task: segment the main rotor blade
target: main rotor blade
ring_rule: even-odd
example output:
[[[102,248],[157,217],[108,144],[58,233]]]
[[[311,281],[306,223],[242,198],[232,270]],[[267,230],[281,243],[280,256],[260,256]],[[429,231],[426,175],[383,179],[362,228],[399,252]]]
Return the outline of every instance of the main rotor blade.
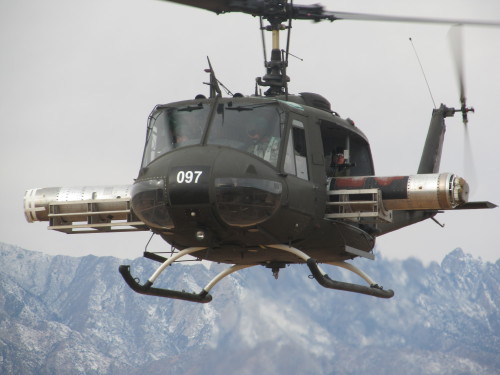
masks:
[[[386,21],[393,22],[427,23],[440,24],[458,24],[484,26],[500,26],[500,21],[484,21],[453,19],[438,19],[418,17],[392,16],[346,12],[326,11],[320,4],[306,5],[298,5],[290,3],[284,8],[275,8],[271,6],[264,0],[163,0],[208,10],[218,14],[229,12],[242,12],[256,16],[260,16],[264,17],[280,15],[287,19],[297,19],[318,21],[325,20],[333,21],[338,20]]]
[[[352,20],[375,21],[397,22],[414,23],[450,24],[476,25],[477,26],[500,26],[500,21],[465,20],[463,19],[440,19],[420,17],[395,16],[381,15],[344,12],[333,12],[325,11],[324,14],[328,14],[336,20]]]
[[[411,22],[415,23],[454,24],[484,26],[500,26],[500,21],[485,21],[450,19],[440,19],[420,17],[389,16],[374,14],[326,11],[320,4],[306,5],[294,5],[288,4],[285,13],[292,11],[284,17],[286,19],[290,18],[297,19],[318,21],[325,20],[333,21],[340,20],[379,21],[390,22]],[[280,11],[268,5],[266,1],[262,0],[162,0],[208,10],[217,13],[236,12],[240,12],[258,16],[266,17]]]
[[[230,0],[202,0],[204,1],[196,0],[163,0],[166,1],[173,2],[181,4],[199,8],[215,12],[216,13],[221,13],[231,11],[229,4]]]

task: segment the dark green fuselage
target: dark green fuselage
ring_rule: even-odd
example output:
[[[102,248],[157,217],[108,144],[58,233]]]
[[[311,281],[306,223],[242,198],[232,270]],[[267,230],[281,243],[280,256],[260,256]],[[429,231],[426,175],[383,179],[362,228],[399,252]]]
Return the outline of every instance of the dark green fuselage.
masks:
[[[194,254],[200,258],[224,263],[253,264],[272,262],[296,263],[301,260],[288,253],[268,248],[264,245],[286,244],[304,250],[320,262],[338,261],[354,257],[345,251],[346,246],[370,252],[376,242],[372,228],[324,218],[327,198],[327,178],[336,176],[365,176],[374,174],[372,159],[367,139],[349,120],[344,120],[329,110],[327,101],[313,93],[285,98],[247,97],[200,99],[157,106],[150,117],[143,164],[132,191],[132,206],[135,213],[155,232],[177,249],[198,246],[209,248]],[[333,155],[339,150],[346,151],[349,163],[343,170],[335,169],[331,162]],[[259,138],[266,144],[257,151],[256,132],[262,132],[264,127],[269,134]]]

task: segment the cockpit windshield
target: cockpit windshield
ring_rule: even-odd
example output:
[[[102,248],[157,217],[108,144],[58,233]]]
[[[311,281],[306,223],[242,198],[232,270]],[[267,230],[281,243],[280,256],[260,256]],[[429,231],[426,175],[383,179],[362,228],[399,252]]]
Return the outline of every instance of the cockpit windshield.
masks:
[[[170,107],[166,108],[157,108],[150,117],[148,128],[148,133],[143,162],[143,167],[160,156],[174,149],[186,146],[200,143],[205,129],[210,111],[210,105],[201,103],[197,105],[184,106],[175,108]]]
[[[222,103],[218,105],[216,113],[209,129],[207,144],[223,145],[253,154],[267,161],[275,166],[277,165],[279,150],[285,122],[285,117],[282,111],[276,103],[237,105],[230,103]]]
[[[286,119],[282,110],[276,102],[237,104],[230,102],[225,102],[217,104],[208,132],[206,143],[209,144],[229,147],[253,154],[276,166],[278,159],[280,145]],[[144,167],[157,158],[173,150],[190,145],[201,144],[211,111],[211,103],[201,103],[184,106],[174,107],[157,107],[151,114],[148,126],[148,132],[142,166]]]

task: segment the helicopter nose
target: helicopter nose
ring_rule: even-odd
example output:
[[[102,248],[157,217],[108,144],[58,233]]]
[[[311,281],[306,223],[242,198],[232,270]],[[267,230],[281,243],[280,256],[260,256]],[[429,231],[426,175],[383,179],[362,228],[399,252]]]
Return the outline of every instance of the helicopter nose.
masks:
[[[278,210],[280,203],[282,191],[282,185],[280,182],[261,178],[216,178],[214,182],[215,188],[215,199],[218,212],[221,219],[230,226],[239,227],[244,227],[253,226],[262,223],[270,217]]]
[[[202,228],[217,228],[223,223],[231,227],[250,227],[262,223],[267,220],[279,210],[284,188],[281,182],[276,179],[276,171],[266,163],[239,151],[217,147],[203,146],[180,150],[151,164],[148,169],[132,187],[131,196],[131,203],[134,213],[148,226],[161,231],[175,229],[176,234],[184,233],[187,239],[190,232]]]

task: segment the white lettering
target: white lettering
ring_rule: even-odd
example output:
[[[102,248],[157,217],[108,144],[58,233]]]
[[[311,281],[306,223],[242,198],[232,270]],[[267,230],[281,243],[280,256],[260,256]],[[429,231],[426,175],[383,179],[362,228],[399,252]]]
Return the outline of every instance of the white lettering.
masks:
[[[179,171],[177,174],[177,183],[184,183],[185,176],[185,172],[183,171]]]
[[[202,171],[194,171],[195,175],[196,175],[194,183],[198,183],[198,181],[201,175],[202,175]]]
[[[193,170],[183,171],[182,170],[177,173],[176,180],[178,184],[186,183],[188,184],[193,183],[197,184],[203,172],[204,171],[191,171]]]

